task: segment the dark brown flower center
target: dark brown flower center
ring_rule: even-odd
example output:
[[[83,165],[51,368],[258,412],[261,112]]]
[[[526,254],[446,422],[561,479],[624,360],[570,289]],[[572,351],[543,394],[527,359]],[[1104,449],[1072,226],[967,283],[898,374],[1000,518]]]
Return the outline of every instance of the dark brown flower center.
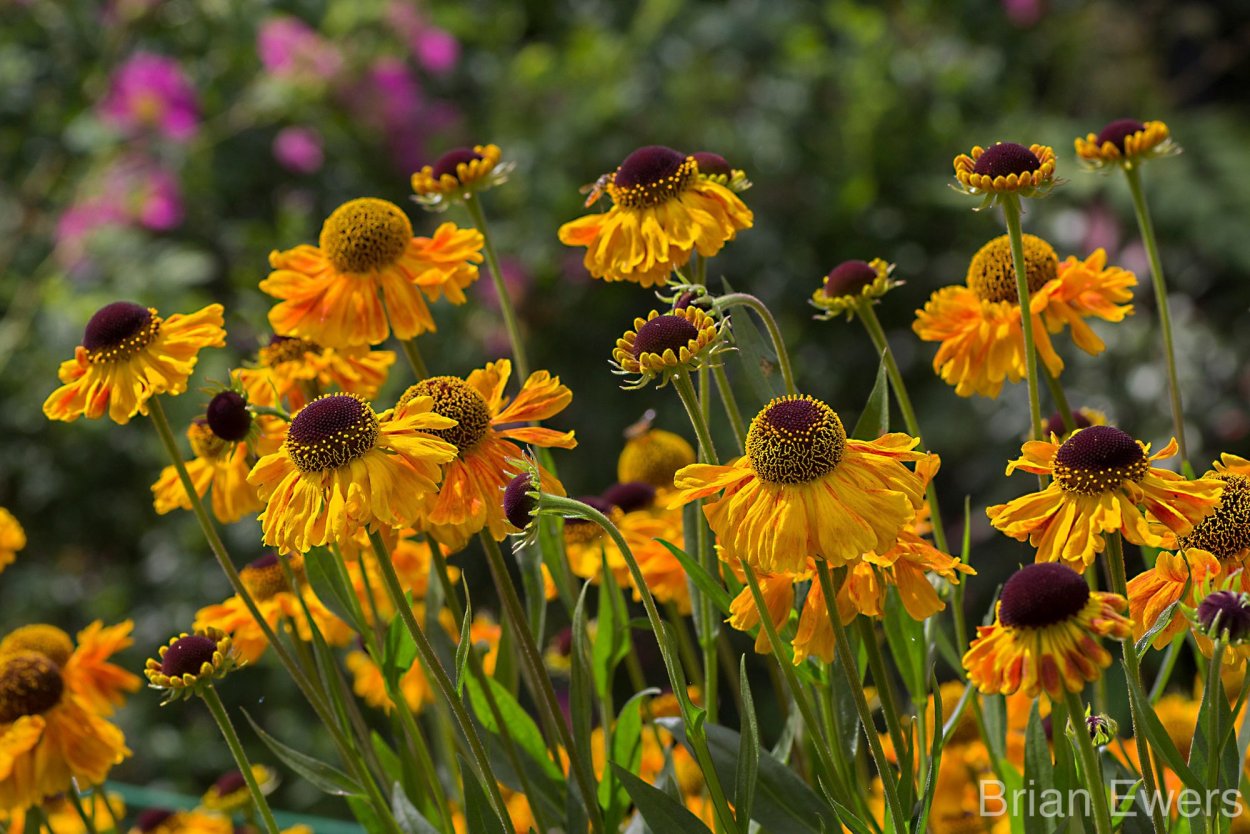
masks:
[[[1112,426],[1092,426],[1076,432],[1058,448],[1054,460],[1054,477],[1064,490],[1091,495],[1102,494],[1119,488],[1124,480],[1139,481],[1148,471],[1149,463],[1140,444],[1128,434]]]
[[[656,488],[646,482],[627,482],[615,484],[603,492],[602,499],[626,513],[651,507],[654,503],[656,495]]]
[[[1067,432],[1062,413],[1056,412],[1048,418],[1045,426],[1044,437],[1048,437],[1053,434],[1062,438]],[[1075,425],[1074,429],[1088,428],[1091,424],[1090,420],[1081,411],[1077,410],[1072,412],[1072,418]]]
[[[824,294],[830,298],[849,295],[857,295],[866,287],[873,283],[878,276],[878,271],[865,261],[859,260],[850,260],[840,264],[829,273],[824,283]]]
[[[320,238],[320,247],[337,271],[349,273],[365,273],[393,265],[406,250],[414,236],[409,218],[397,205],[385,200],[370,198],[360,198],[345,203],[336,209],[324,223]]]
[[[429,430],[430,434],[434,435],[457,447],[462,458],[474,449],[489,431],[491,416],[489,407],[481,394],[461,378],[450,376],[435,376],[417,383],[406,390],[399,401],[399,406],[403,406],[419,395],[433,398],[433,412],[457,421],[457,425],[447,429]]]
[[[1002,142],[985,149],[974,165],[975,173],[993,178],[1024,174],[1038,170],[1041,166],[1041,162],[1029,148],[1015,143]]]
[[[292,460],[302,472],[317,472],[341,467],[362,456],[374,447],[380,432],[379,420],[373,410],[363,399],[352,394],[322,396],[310,403],[295,415],[289,428],[285,446]]]
[[[482,155],[470,148],[464,147],[448,151],[439,158],[432,167],[432,176],[436,181],[446,174],[459,179],[457,169],[460,164],[467,164],[477,160],[484,159]]]
[[[0,656],[20,652],[33,652],[48,658],[59,666],[64,666],[74,651],[74,644],[69,634],[57,627],[46,624],[30,624],[16,629],[4,637],[0,644]]]
[[[153,310],[130,302],[118,301],[107,305],[96,312],[85,327],[82,345],[87,351],[89,360],[92,364],[110,363],[125,360],[149,344],[159,331],[161,320]]]
[[[261,364],[267,367],[273,367],[286,362],[303,359],[306,353],[312,353],[318,355],[324,352],[324,348],[319,344],[305,339],[275,335],[271,339],[269,344],[261,348],[259,352],[259,359]]]
[[[136,819],[135,826],[136,829],[147,834],[154,831],[176,814],[176,811],[160,808],[153,808],[141,812]]]
[[[531,477],[528,473],[521,473],[513,478],[505,488],[502,503],[505,516],[511,525],[522,530],[527,528],[532,520],[532,515],[536,505],[534,498],[529,494],[533,488]]]
[[[237,442],[245,439],[252,425],[252,416],[248,408],[247,400],[237,392],[227,390],[216,394],[210,401],[206,409],[205,418],[208,425],[216,436],[226,441]]]
[[[1009,237],[1004,235],[987,242],[975,255],[969,265],[966,284],[984,301],[1018,303],[1019,298]],[[1039,291],[1050,281],[1057,277],[1059,261],[1056,252],[1048,242],[1034,235],[1024,234],[1022,240],[1025,266],[1026,280],[1030,295]]]
[[[727,177],[732,175],[732,168],[727,160],[721,155],[706,151],[702,151],[692,154],[700,174],[708,176],[723,176]]]
[[[1125,141],[1127,137],[1141,131],[1145,130],[1145,125],[1140,121],[1129,118],[1115,120],[1109,123],[1097,134],[1097,143],[1099,147],[1109,142],[1116,146],[1121,153],[1125,153]]]
[[[1090,596],[1089,587],[1080,574],[1059,563],[1039,563],[1026,566],[1013,575],[1005,584],[1000,596],[999,619],[1004,626],[1015,628],[1040,628],[1057,624],[1076,616],[1085,606]]]
[[[236,770],[224,774],[215,781],[212,787],[214,793],[220,797],[227,796],[243,790],[247,788],[246,779],[242,772]]]
[[[687,187],[695,176],[696,164],[692,159],[677,151],[663,146],[646,146],[633,152],[623,161],[614,174],[611,191],[616,202],[628,207],[657,205],[678,194]]]
[[[31,651],[22,651],[0,658],[0,724],[10,723],[22,717],[41,714],[55,707],[60,701],[64,691],[64,683],[59,666],[45,655]]]
[[[1206,596],[1199,605],[1197,611],[1198,619],[1207,635],[1213,638],[1227,634],[1227,640],[1238,642],[1244,641],[1250,637],[1250,596],[1229,590],[1214,592]]]
[[[841,460],[845,450],[846,434],[838,415],[824,403],[811,397],[790,396],[775,399],[752,420],[746,440],[746,452],[757,475],[764,481],[781,484],[797,484],[815,480],[832,471]]]
[[[1178,544],[1180,548],[1199,548],[1207,551],[1219,559],[1230,559],[1250,548],[1250,479],[1244,476],[1226,472],[1215,476],[1224,483],[1219,506],[1212,512],[1195,524],[1188,535],[1180,537]]]
[[[204,664],[212,664],[218,645],[217,641],[204,635],[187,635],[178,639],[166,650],[161,663],[161,673],[172,678],[189,674],[194,676],[200,674]]]
[[[661,355],[667,350],[671,350],[676,354],[680,354],[681,349],[687,347],[692,340],[697,340],[699,333],[698,328],[682,315],[664,314],[649,320],[638,329],[633,349],[635,359],[649,353]]]

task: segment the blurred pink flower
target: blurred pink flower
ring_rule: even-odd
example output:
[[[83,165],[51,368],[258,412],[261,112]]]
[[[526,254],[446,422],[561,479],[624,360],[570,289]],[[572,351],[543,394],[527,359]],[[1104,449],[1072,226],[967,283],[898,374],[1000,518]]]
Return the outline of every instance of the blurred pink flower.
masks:
[[[429,161],[426,147],[427,139],[444,131],[459,118],[458,110],[445,103],[427,99],[414,71],[405,60],[393,57],[383,57],[376,60],[356,85],[347,92],[346,103],[356,117],[383,135],[390,157],[401,171],[410,173]]]
[[[129,134],[151,129],[171,139],[185,141],[194,135],[198,126],[198,111],[195,91],[178,62],[165,56],[139,51],[131,56],[112,76],[109,90],[99,107],[100,116],[106,122]]]
[[[257,50],[263,66],[275,76],[283,79],[297,81],[326,81],[336,75],[342,67],[342,56],[336,48],[305,22],[291,16],[278,16],[267,19],[261,26],[258,35]]]
[[[413,55],[424,69],[431,73],[440,74],[450,71],[458,62],[460,50],[458,41],[449,32],[429,24],[414,6],[401,0],[397,0],[388,6],[387,21],[407,43]]]
[[[180,185],[174,173],[153,160],[138,156],[128,156],[116,161],[101,173],[92,178],[58,220],[56,232],[56,248],[58,260],[72,266],[83,260],[90,237],[102,228],[135,226],[154,231],[167,231],[180,225],[185,215]]]
[[[532,280],[519,259],[503,256],[500,264],[505,286],[512,300],[516,306],[522,306]],[[479,280],[474,286],[477,293],[484,305],[493,309],[498,309],[499,301],[493,280]]]
[[[324,161],[324,154],[322,140],[319,132],[312,128],[294,126],[283,128],[275,137],[273,143],[273,155],[281,165],[294,173],[309,174],[320,169]]]
[[[1009,20],[1018,27],[1025,28],[1033,26],[1039,22],[1045,13],[1044,0],[1000,0]]]

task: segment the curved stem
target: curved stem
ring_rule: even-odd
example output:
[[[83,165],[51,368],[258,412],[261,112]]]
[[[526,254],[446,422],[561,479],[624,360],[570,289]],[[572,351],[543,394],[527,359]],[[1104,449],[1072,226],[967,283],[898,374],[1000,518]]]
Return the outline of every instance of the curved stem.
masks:
[[[1097,752],[1095,750],[1085,722],[1085,711],[1077,693],[1065,690],[1065,700],[1077,748],[1080,755],[1084,781],[1093,801],[1094,821],[1097,834],[1112,834],[1113,828],[1108,807],[1107,793],[1103,781]]]
[[[1164,346],[1169,385],[1171,411],[1182,464],[1186,467],[1190,466],[1184,428],[1184,417],[1166,283],[1153,224],[1142,188],[1140,169],[1136,165],[1124,168],[1132,198],[1137,222],[1150,265]]]
[[[511,345],[514,363],[520,379],[527,379],[530,373],[530,367],[521,337],[519,324],[499,263],[484,213],[478,195],[469,195],[463,202],[475,226],[483,237],[486,260],[496,291],[500,308]]]
[[[1033,331],[1033,320],[1023,247],[1019,198],[1013,194],[1006,194],[1001,202],[1006,223],[1012,255],[1025,346],[1026,370],[1031,423],[1031,435],[1034,440],[1040,439],[1042,423],[1038,383],[1037,354]]]
[[[253,800],[260,813],[269,834],[279,834],[279,828],[267,801],[256,780],[249,761],[225,708],[214,686],[210,685],[203,688],[198,692],[216,721],[233,756],[236,764],[247,785]]]
[[[788,395],[797,395],[797,390],[789,356],[776,321],[771,312],[763,302],[756,296],[744,293],[732,293],[720,297],[714,304],[715,308],[722,311],[727,310],[735,306],[744,306],[754,311],[764,323],[774,347],[786,389]]]
[[[418,623],[403,590],[388,551],[377,532],[369,531],[369,537],[390,599],[415,644],[423,668],[455,718],[468,745],[476,777],[482,782],[498,818],[506,827],[510,825],[510,817],[494,776],[484,747],[475,727],[434,649]]]
[[[909,434],[918,439],[922,448],[929,449],[924,441],[918,419],[898,365],[876,313],[871,299],[860,299],[856,305],[856,311],[876,349],[883,359],[890,382]],[[931,482],[926,489],[926,498],[929,505],[935,545],[944,552],[949,552],[942,516],[935,487]]]
[[[909,830],[908,819],[901,805],[893,773],[887,760],[865,696],[854,656],[836,605],[837,590],[834,586],[827,561],[817,558],[818,575],[825,601],[828,616],[834,632],[837,648],[838,664],[842,669],[874,761],[881,778],[889,811],[894,824],[894,830],[906,834]]]

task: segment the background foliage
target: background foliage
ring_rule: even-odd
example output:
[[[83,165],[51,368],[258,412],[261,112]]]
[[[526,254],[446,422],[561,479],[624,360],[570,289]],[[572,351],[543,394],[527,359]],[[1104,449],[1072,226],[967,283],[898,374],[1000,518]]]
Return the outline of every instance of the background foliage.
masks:
[[[93,310],[119,297],[181,312],[215,299],[226,304],[230,349],[205,355],[202,377],[219,379],[265,337],[268,300],[256,290],[270,250],[315,240],[323,217],[343,200],[366,195],[407,203],[409,173],[451,146],[495,141],[518,165],[510,183],[486,199],[536,364],[562,376],[576,395],[558,423],[576,429],[582,446],[560,462],[572,493],[596,493],[611,483],[622,429],[654,406],[662,425],[682,430],[683,421],[669,392],[621,392],[605,366],[614,339],[653,303],[637,286],[593,284],[554,229],[582,211],[579,190],[642,143],[717,151],[748,172],[756,224],[713,263],[734,286],[762,296],[776,313],[794,353],[801,386],[855,417],[878,364],[858,324],[812,322],[806,299],[828,268],[846,258],[885,257],[905,281],[880,307],[930,441],[946,462],[938,484],[949,506],[968,493],[974,510],[974,562],[984,575],[969,598],[970,616],[979,619],[996,581],[1027,557],[1023,545],[989,533],[979,508],[1016,493],[1001,471],[1025,430],[1022,385],[996,401],[962,400],[930,372],[931,349],[910,335],[913,312],[935,287],[960,281],[970,255],[1001,227],[946,189],[954,154],[998,139],[1053,144],[1068,183],[1026,216],[1026,229],[1051,239],[1063,257],[1101,247],[1141,277],[1136,303],[1146,312],[1153,302],[1123,183],[1077,171],[1070,140],[1120,116],[1164,119],[1187,152],[1145,175],[1171,281],[1194,459],[1247,450],[1250,333],[1241,325],[1250,296],[1246,218],[1250,216],[1249,9],[1234,4],[1036,0],[858,3],[779,0],[596,2],[300,2],[28,0],[8,6],[0,46],[0,498],[26,526],[32,544],[0,584],[0,631],[38,619],[76,630],[95,618],[137,620],[131,666],[228,589],[187,514],[157,520],[147,491],[162,463],[147,423],[68,425],[46,422],[39,409]],[[1069,351],[1064,381],[1074,403],[1102,408],[1134,435],[1164,443],[1170,426],[1153,314],[1107,331],[1108,367]],[[207,716],[138,697],[121,719],[139,754],[115,772],[123,780],[197,793],[228,763]],[[196,117],[189,135],[118,123],[106,104],[122,67],[139,52],[171,58],[191,89]],[[422,342],[435,372],[460,374],[507,351],[488,280],[481,280],[466,308],[438,308],[439,331]],[[240,679],[235,691],[281,735],[293,735],[303,716],[284,711],[288,682],[264,667]],[[259,530],[244,523],[229,532],[240,558],[259,556]],[[275,804],[298,810],[316,799],[292,783]],[[175,419],[188,419],[203,402],[195,392],[177,401]],[[419,235],[439,222],[412,207]],[[478,572],[472,549],[457,559],[471,576]]]

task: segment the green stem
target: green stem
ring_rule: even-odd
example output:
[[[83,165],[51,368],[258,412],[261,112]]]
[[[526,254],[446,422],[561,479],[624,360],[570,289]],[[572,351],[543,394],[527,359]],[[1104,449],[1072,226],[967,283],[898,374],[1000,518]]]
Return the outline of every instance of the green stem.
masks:
[[[1207,752],[1205,781],[1208,796],[1218,793],[1221,757],[1220,752],[1221,725],[1220,718],[1221,708],[1216,707],[1213,702],[1218,698],[1227,700],[1223,686],[1221,672],[1225,643],[1217,637],[1213,642],[1212,653],[1208,674],[1206,695],[1212,702],[1211,707],[1208,711],[1205,730],[1207,737]],[[1218,812],[1209,819],[1209,831],[1213,834],[1220,834],[1219,816]]]
[[[418,381],[428,378],[430,375],[428,368],[416,343],[416,338],[410,339],[400,339],[398,340],[402,350],[414,374]]]
[[[1001,202],[1006,223],[1012,256],[1025,346],[1026,369],[1031,425],[1031,436],[1035,441],[1041,438],[1042,421],[1038,383],[1037,355],[1033,332],[1033,320],[1023,247],[1019,198],[1013,194],[1006,194]]]
[[[253,800],[260,813],[269,834],[280,834],[279,828],[267,801],[254,776],[251,765],[224,706],[214,687],[209,685],[198,690],[200,695],[215,719],[230,750],[237,766],[247,785]]]
[[[483,237],[486,260],[496,291],[500,308],[511,345],[514,363],[521,380],[527,379],[530,373],[530,366],[526,356],[517,318],[488,228],[484,212],[476,195],[470,195],[465,198],[463,202],[474,224]]]
[[[82,821],[87,834],[99,834],[93,817],[87,814],[77,790],[75,786],[71,785],[70,789],[66,792],[76,812]],[[107,795],[104,795],[104,802],[107,808],[108,804]]]
[[[713,366],[713,373],[723,405],[733,431],[736,444],[739,454],[745,452],[744,441],[746,433],[746,425],[742,415],[723,365],[717,364]]]
[[[1140,169],[1135,165],[1124,169],[1130,190],[1139,229],[1151,269],[1153,286],[1162,332],[1169,385],[1171,411],[1182,464],[1186,467],[1190,466],[1184,428],[1184,417],[1166,283],[1155,232],[1142,187]]]
[[[1041,371],[1063,422],[1065,432],[1070,433],[1076,430],[1077,426],[1074,414],[1067,399],[1066,394],[1059,380],[1043,365]]]
[[[610,536],[620,551],[642,600],[650,626],[655,634],[672,690],[678,701],[689,742],[702,772],[719,824],[732,834],[738,834],[741,830],[729,806],[710,754],[702,719],[696,720],[695,710],[686,693],[686,678],[670,640],[671,632],[661,618],[653,597],[632,551],[617,527],[601,512],[581,502],[568,498],[542,493],[539,506],[542,510],[593,521]]]
[[[1149,743],[1140,718],[1142,710],[1150,708],[1149,704],[1139,704],[1130,687],[1129,700],[1134,737],[1137,741],[1144,786],[1149,795],[1156,801],[1159,797]],[[1122,541],[1119,532],[1106,534],[1106,558],[1111,592],[1127,599],[1127,583]],[[1140,691],[1145,691],[1134,641],[1130,638],[1121,643],[1124,665],[1129,675]],[[1160,808],[1161,802],[1150,802],[1153,828],[1156,834],[1164,834],[1168,829]]]
[[[918,439],[922,448],[929,448],[924,442],[919,422],[900,370],[883,328],[875,312],[875,307],[870,299],[863,299],[856,303],[856,310],[878,353],[882,356],[890,382],[909,434]],[[935,487],[931,482],[926,489],[926,497],[929,505],[935,545],[943,552],[949,552],[942,516]]]
[[[894,830],[906,834],[909,830],[909,820],[904,811],[899,797],[894,775],[887,760],[866,699],[854,656],[836,604],[837,590],[834,586],[827,561],[817,558],[818,575],[825,600],[827,613],[834,632],[837,648],[838,664],[842,669],[853,700],[876,767],[880,775],[889,811],[894,824]]]
[[[370,530],[369,535],[389,598],[413,640],[426,675],[432,681],[442,700],[448,705],[468,745],[475,774],[487,791],[496,815],[505,828],[511,825],[509,814],[490,766],[487,754],[473,722],[433,647],[419,625],[403,590],[388,551],[377,532]]]
[[[708,424],[703,418],[697,395],[687,373],[683,371],[673,374],[672,383],[680,398],[686,410],[697,437],[703,462],[717,464],[719,460]]]
[[[1112,834],[1113,830],[1108,804],[1107,794],[1102,777],[1100,763],[1084,718],[1085,712],[1078,694],[1065,689],[1065,700],[1077,749],[1079,754],[1086,787],[1093,801],[1094,821],[1097,834]],[[1056,744],[1060,743],[1056,738]]]
[[[875,683],[890,737],[902,772],[911,772],[912,750],[903,734],[900,716],[893,690],[871,621],[866,617],[857,615],[855,623],[866,651],[869,669]],[[918,736],[922,747],[925,743],[926,736],[922,732]]]
[[[736,306],[744,306],[754,311],[764,323],[776,352],[787,394],[797,395],[795,380],[788,353],[778,325],[771,312],[763,302],[756,296],[744,293],[729,293],[716,300],[714,305],[717,310],[724,311]]]
[[[1149,701],[1153,705],[1162,697],[1181,653],[1181,649],[1185,641],[1185,631],[1176,635],[1165,651],[1161,667],[1149,694]],[[1246,679],[1250,682],[1250,675]]]

